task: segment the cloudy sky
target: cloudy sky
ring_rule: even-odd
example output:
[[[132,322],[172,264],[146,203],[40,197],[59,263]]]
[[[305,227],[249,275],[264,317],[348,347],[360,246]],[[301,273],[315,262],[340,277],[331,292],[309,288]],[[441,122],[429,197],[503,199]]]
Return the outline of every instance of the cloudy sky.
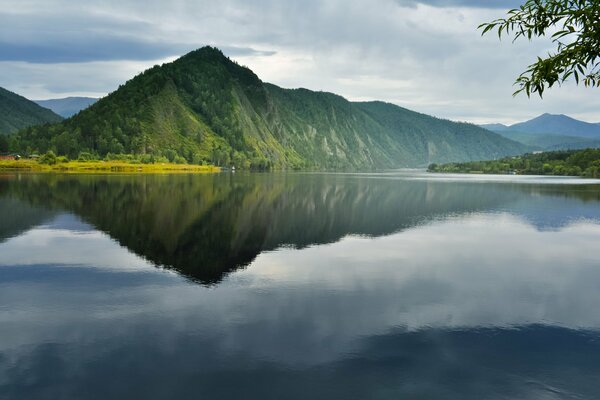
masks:
[[[254,70],[262,80],[290,88],[301,87],[338,93],[352,100],[384,100],[418,111],[449,119],[476,122],[515,122],[531,118],[545,112],[566,114],[592,122],[600,122],[600,90],[567,85],[550,91],[543,100],[524,96],[512,97],[514,79],[539,55],[544,55],[553,47],[547,39],[513,44],[510,40],[499,41],[493,34],[482,38],[476,28],[479,24],[502,16],[509,7],[520,5],[520,0],[225,0],[214,1],[194,0],[89,0],[78,2],[63,0],[3,0],[0,12],[0,85],[34,100],[75,95],[103,96],[148,67],[172,60],[188,51],[209,44],[219,47],[230,57]]]

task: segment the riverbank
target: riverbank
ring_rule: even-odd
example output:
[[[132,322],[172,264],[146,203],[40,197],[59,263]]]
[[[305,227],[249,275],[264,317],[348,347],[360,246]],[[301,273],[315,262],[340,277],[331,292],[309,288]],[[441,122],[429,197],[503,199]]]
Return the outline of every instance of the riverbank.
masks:
[[[58,162],[55,164],[43,164],[33,160],[0,160],[0,171],[50,172],[71,173],[174,173],[178,172],[185,173],[216,173],[222,170],[218,167],[214,166],[182,164],[166,163],[152,163],[148,164],[140,163],[134,163],[122,161],[76,161]]]

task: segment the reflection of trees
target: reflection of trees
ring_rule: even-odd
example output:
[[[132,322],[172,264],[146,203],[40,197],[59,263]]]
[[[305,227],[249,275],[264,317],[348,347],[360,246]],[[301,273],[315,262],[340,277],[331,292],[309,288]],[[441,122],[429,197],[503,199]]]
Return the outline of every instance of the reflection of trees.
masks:
[[[8,192],[10,188],[15,187],[10,183],[16,178],[12,175],[0,175],[0,242],[20,234],[25,231],[48,220],[53,216],[53,212],[43,208],[34,207],[26,202],[10,197]]]
[[[53,216],[52,212],[39,208],[30,206],[26,203],[13,199],[0,197],[0,242],[20,234],[32,227],[43,223],[48,220]]]
[[[522,190],[538,190],[524,185],[496,185],[398,180],[375,178],[360,178],[342,175],[256,174],[252,175],[214,175],[76,176],[34,175],[23,177],[20,181],[0,180],[0,188],[5,197],[17,197],[31,204],[70,211],[109,235],[132,251],[158,264],[175,269],[203,283],[217,282],[228,272],[251,262],[261,251],[274,249],[283,245],[301,247],[313,244],[333,242],[350,233],[375,236],[393,233],[437,216],[490,209],[519,197]]]

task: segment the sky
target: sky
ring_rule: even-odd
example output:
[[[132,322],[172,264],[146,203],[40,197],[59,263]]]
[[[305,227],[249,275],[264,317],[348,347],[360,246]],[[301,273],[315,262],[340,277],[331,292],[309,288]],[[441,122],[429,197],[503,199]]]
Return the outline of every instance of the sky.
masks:
[[[264,81],[288,88],[304,87],[313,90],[334,92],[354,101],[381,100],[442,118],[477,123],[513,123],[529,119],[543,113],[565,114],[590,122],[600,122],[600,90],[581,87],[571,83],[549,90],[542,99],[521,95],[513,97],[515,79],[538,56],[544,56],[554,48],[549,39],[515,42],[492,35],[481,36],[478,25],[503,16],[507,10],[520,4],[520,0],[224,0],[215,1],[195,0],[89,0],[78,2],[67,0],[2,0],[0,15],[0,86],[32,99],[58,98],[77,95],[99,97],[117,89],[119,85],[151,66],[171,61],[191,50],[207,45],[219,47],[228,56],[251,69]]]

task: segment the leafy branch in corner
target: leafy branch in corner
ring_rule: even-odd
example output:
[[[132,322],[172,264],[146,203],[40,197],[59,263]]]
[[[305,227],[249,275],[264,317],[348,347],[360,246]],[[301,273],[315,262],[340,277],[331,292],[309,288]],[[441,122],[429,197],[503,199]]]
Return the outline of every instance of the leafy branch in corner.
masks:
[[[549,35],[557,49],[544,58],[540,57],[517,78],[515,84],[518,88],[513,95],[525,92],[529,98],[532,93],[537,93],[541,98],[546,88],[550,88],[555,84],[560,85],[572,77],[578,85],[581,81],[586,87],[600,87],[600,0],[528,0],[518,8],[508,11],[507,17],[481,24],[477,29],[482,29],[482,36],[491,31],[496,31],[500,39],[503,35],[514,36],[513,42],[521,38],[530,39]]]

